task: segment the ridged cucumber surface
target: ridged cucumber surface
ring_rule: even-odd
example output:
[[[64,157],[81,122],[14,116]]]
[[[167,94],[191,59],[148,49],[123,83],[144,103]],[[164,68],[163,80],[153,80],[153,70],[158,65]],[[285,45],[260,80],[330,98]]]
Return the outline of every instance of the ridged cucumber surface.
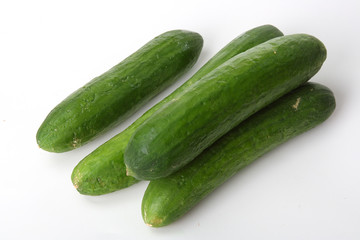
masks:
[[[142,180],[151,180],[168,176],[181,168],[191,161],[214,142],[252,114],[309,80],[314,75],[318,72],[326,58],[326,50],[324,45],[315,37],[305,34],[294,34],[275,38],[254,47],[230,59],[203,77],[170,101],[150,117],[142,125],[138,127],[128,143],[124,155],[125,164],[128,170],[128,174]]]
[[[282,143],[318,125],[327,119],[335,108],[335,99],[332,92],[326,87],[315,83],[306,83],[253,115],[232,130],[199,155],[196,159],[180,170],[168,177],[151,181],[147,188],[142,201],[142,215],[146,224],[155,227],[165,226],[175,221],[186,213],[214,190],[240,170],[267,152],[273,149]]]
[[[65,152],[79,147],[127,118],[153,97],[176,80],[180,76],[192,67],[198,58],[203,45],[203,39],[198,33],[181,30],[174,30],[159,35],[120,63],[101,75],[97,77],[70,95],[53,109],[48,115],[40,127],[36,136],[39,147],[49,152]]]
[[[126,175],[126,171],[123,154],[131,136],[137,128],[159,109],[175,97],[180,95],[187,88],[198,81],[202,77],[215,68],[236,55],[270,39],[284,35],[277,28],[271,25],[263,25],[250,30],[240,35],[224,47],[201,68],[187,81],[180,87],[164,99],[155,105],[126,129],[102,145],[87,156],[74,168],[71,178],[74,185],[79,193],[89,195],[99,195],[109,193],[129,186],[139,181],[132,177]]]

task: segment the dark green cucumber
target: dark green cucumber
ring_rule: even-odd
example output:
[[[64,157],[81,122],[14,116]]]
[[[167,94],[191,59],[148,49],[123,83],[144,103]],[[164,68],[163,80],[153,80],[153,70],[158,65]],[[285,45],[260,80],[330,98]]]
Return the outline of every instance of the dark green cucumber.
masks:
[[[154,106],[138,119],[129,127],[102,145],[82,160],[74,169],[71,177],[74,185],[81,194],[92,195],[99,195],[109,193],[129,186],[139,181],[130,176],[126,176],[125,167],[123,156],[126,146],[131,136],[137,128],[155,112],[175,97],[179,95],[187,88],[193,84],[206,74],[230,58],[255,46],[270,39],[283,35],[276,27],[269,25],[264,25],[250,30],[240,35],[224,47],[185,83],[167,97]]]
[[[168,177],[151,181],[144,195],[142,203],[142,215],[146,224],[155,227],[165,226],[173,222],[182,216],[219,186],[240,170],[267,152],[273,149],[282,143],[316,126],[326,120],[331,114],[335,108],[335,100],[331,91],[322,85],[313,83],[306,83],[253,115],[228,133],[203,152],[193,161],[179,171]]]
[[[202,48],[203,40],[199,34],[193,32],[181,30],[174,30],[159,35],[120,63],[101,75],[97,77],[70,95],[52,110],[41,125],[37,133],[37,143],[43,149],[52,152],[61,152],[68,151],[81,146],[127,118],[153,97],[176,80],[180,76],[192,67],[198,58]]]
[[[124,161],[130,175],[138,179],[151,180],[167,176],[183,167],[219,138],[248,117],[288,92],[309,80],[321,67],[326,58],[326,48],[319,40],[312,36],[304,34],[295,34],[286,36],[274,38],[232,58],[212,71],[172,100],[154,114],[136,130],[128,144],[124,154]]]

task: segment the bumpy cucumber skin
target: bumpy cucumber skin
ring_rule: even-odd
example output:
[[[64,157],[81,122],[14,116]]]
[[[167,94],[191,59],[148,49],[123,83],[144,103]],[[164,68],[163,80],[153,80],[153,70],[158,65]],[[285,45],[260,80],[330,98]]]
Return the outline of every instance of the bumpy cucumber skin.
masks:
[[[171,84],[194,65],[201,51],[203,44],[203,38],[198,34],[193,32],[181,30],[174,30],[159,35],[120,63],[101,75],[97,77],[70,95],[52,110],[41,125],[37,133],[37,143],[43,149],[52,152],[65,152],[79,147],[127,118],[142,106],[146,102]]]
[[[238,36],[223,48],[202,67],[186,82],[167,97],[155,105],[139,118],[129,127],[102,145],[87,156],[74,168],[71,177],[73,184],[79,193],[87,195],[97,195],[106,194],[129,186],[139,181],[133,177],[125,175],[126,169],[123,156],[126,146],[131,136],[139,126],[151,116],[155,112],[176,96],[180,95],[185,89],[193,84],[209,72],[227,60],[238,54],[247,50],[259,44],[276,37],[283,36],[282,32],[272,25],[263,25],[250,30]]]
[[[151,180],[167,176],[180,169],[227,132],[254,113],[310,79],[321,67],[326,58],[326,50],[324,45],[315,37],[305,34],[295,34],[272,39],[232,58],[202,78],[185,91],[151,116],[145,123],[138,127],[128,143],[124,155],[124,161],[130,175],[142,180]]]
[[[319,84],[311,83],[306,83],[250,117],[228,133],[199,155],[196,159],[174,174],[164,178],[151,181],[144,195],[142,203],[142,215],[146,224],[155,227],[165,226],[175,221],[182,216],[219,186],[243,168],[267,152],[273,149],[282,143],[318,125],[327,119],[335,108],[335,100],[332,92],[327,88]]]
[[[130,186],[140,181],[132,177],[126,175],[126,169],[122,156],[125,148],[128,142],[126,139],[131,137],[125,133],[124,134],[115,136],[110,141],[116,142],[116,144],[112,144],[108,142],[102,145],[87,156],[74,168],[71,177],[72,182],[77,191],[82,194],[95,196],[113,192]],[[122,155],[116,155],[116,153],[120,154]],[[117,160],[121,158],[122,161]]]

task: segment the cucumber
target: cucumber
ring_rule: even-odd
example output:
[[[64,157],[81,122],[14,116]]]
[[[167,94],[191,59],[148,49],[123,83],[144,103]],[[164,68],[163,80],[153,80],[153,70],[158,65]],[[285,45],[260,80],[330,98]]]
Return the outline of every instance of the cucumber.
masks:
[[[151,181],[146,190],[142,202],[142,215],[146,224],[155,227],[165,226],[177,220],[218,187],[241,169],[282,143],[316,126],[326,120],[331,114],[335,108],[335,100],[332,92],[324,86],[314,83],[306,83],[253,115],[228,133],[203,152],[193,161],[179,171],[168,177]]]
[[[102,145],[87,156],[74,168],[71,177],[73,184],[79,193],[89,195],[99,195],[109,193],[129,186],[139,181],[130,176],[126,176],[126,171],[123,156],[126,146],[131,136],[138,127],[160,108],[197,81],[207,73],[232,57],[270,39],[283,35],[276,27],[269,25],[263,25],[250,30],[240,35],[223,48],[213,57],[185,83],[167,97],[155,105],[126,129]]]
[[[123,121],[141,107],[146,102],[172,83],[180,76],[192,67],[198,58],[203,45],[203,39],[198,33],[181,30],[174,30],[159,35],[127,58],[103,74],[97,77],[70,95],[53,109],[48,115],[40,127],[36,136],[39,147],[50,152],[65,152],[79,147]]]
[[[251,115],[293,89],[309,80],[321,67],[326,58],[326,50],[324,45],[315,37],[305,34],[294,34],[275,38],[254,47],[232,58],[212,71],[165,105],[139,126],[129,141],[124,154],[124,159],[128,174],[138,179],[145,180],[151,180],[167,176],[180,169],[227,132]]]

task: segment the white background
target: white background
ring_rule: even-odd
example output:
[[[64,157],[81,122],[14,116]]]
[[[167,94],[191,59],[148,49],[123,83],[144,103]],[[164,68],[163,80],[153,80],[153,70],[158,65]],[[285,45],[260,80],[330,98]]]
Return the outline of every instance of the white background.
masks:
[[[306,0],[302,1],[226,1],[187,1],[38,1],[0,1],[0,239],[220,239],[360,239],[360,149],[359,145],[360,127],[360,58],[360,4],[357,0],[327,1]],[[242,171],[217,190],[181,219],[169,226],[158,229],[150,228],[143,223],[140,211],[141,200],[148,182],[142,182],[127,189],[103,196],[93,197],[80,195],[73,187],[70,178],[72,170],[80,160],[104,142],[126,127],[147,109],[171,92],[188,78],[221,48],[238,35],[245,31],[263,24],[273,24],[286,34],[307,33],[315,36],[324,42],[328,50],[328,57],[322,69],[311,81],[323,83],[334,91],[337,102],[336,111],[326,122],[311,131],[292,140],[266,155]],[[157,35],[172,29],[187,29],[200,33],[204,39],[204,46],[199,60],[192,70],[171,87],[150,102],[131,118],[113,130],[82,148],[62,154],[48,153],[38,148],[35,139],[36,131],[49,111],[66,96],[96,76],[109,69]]]

